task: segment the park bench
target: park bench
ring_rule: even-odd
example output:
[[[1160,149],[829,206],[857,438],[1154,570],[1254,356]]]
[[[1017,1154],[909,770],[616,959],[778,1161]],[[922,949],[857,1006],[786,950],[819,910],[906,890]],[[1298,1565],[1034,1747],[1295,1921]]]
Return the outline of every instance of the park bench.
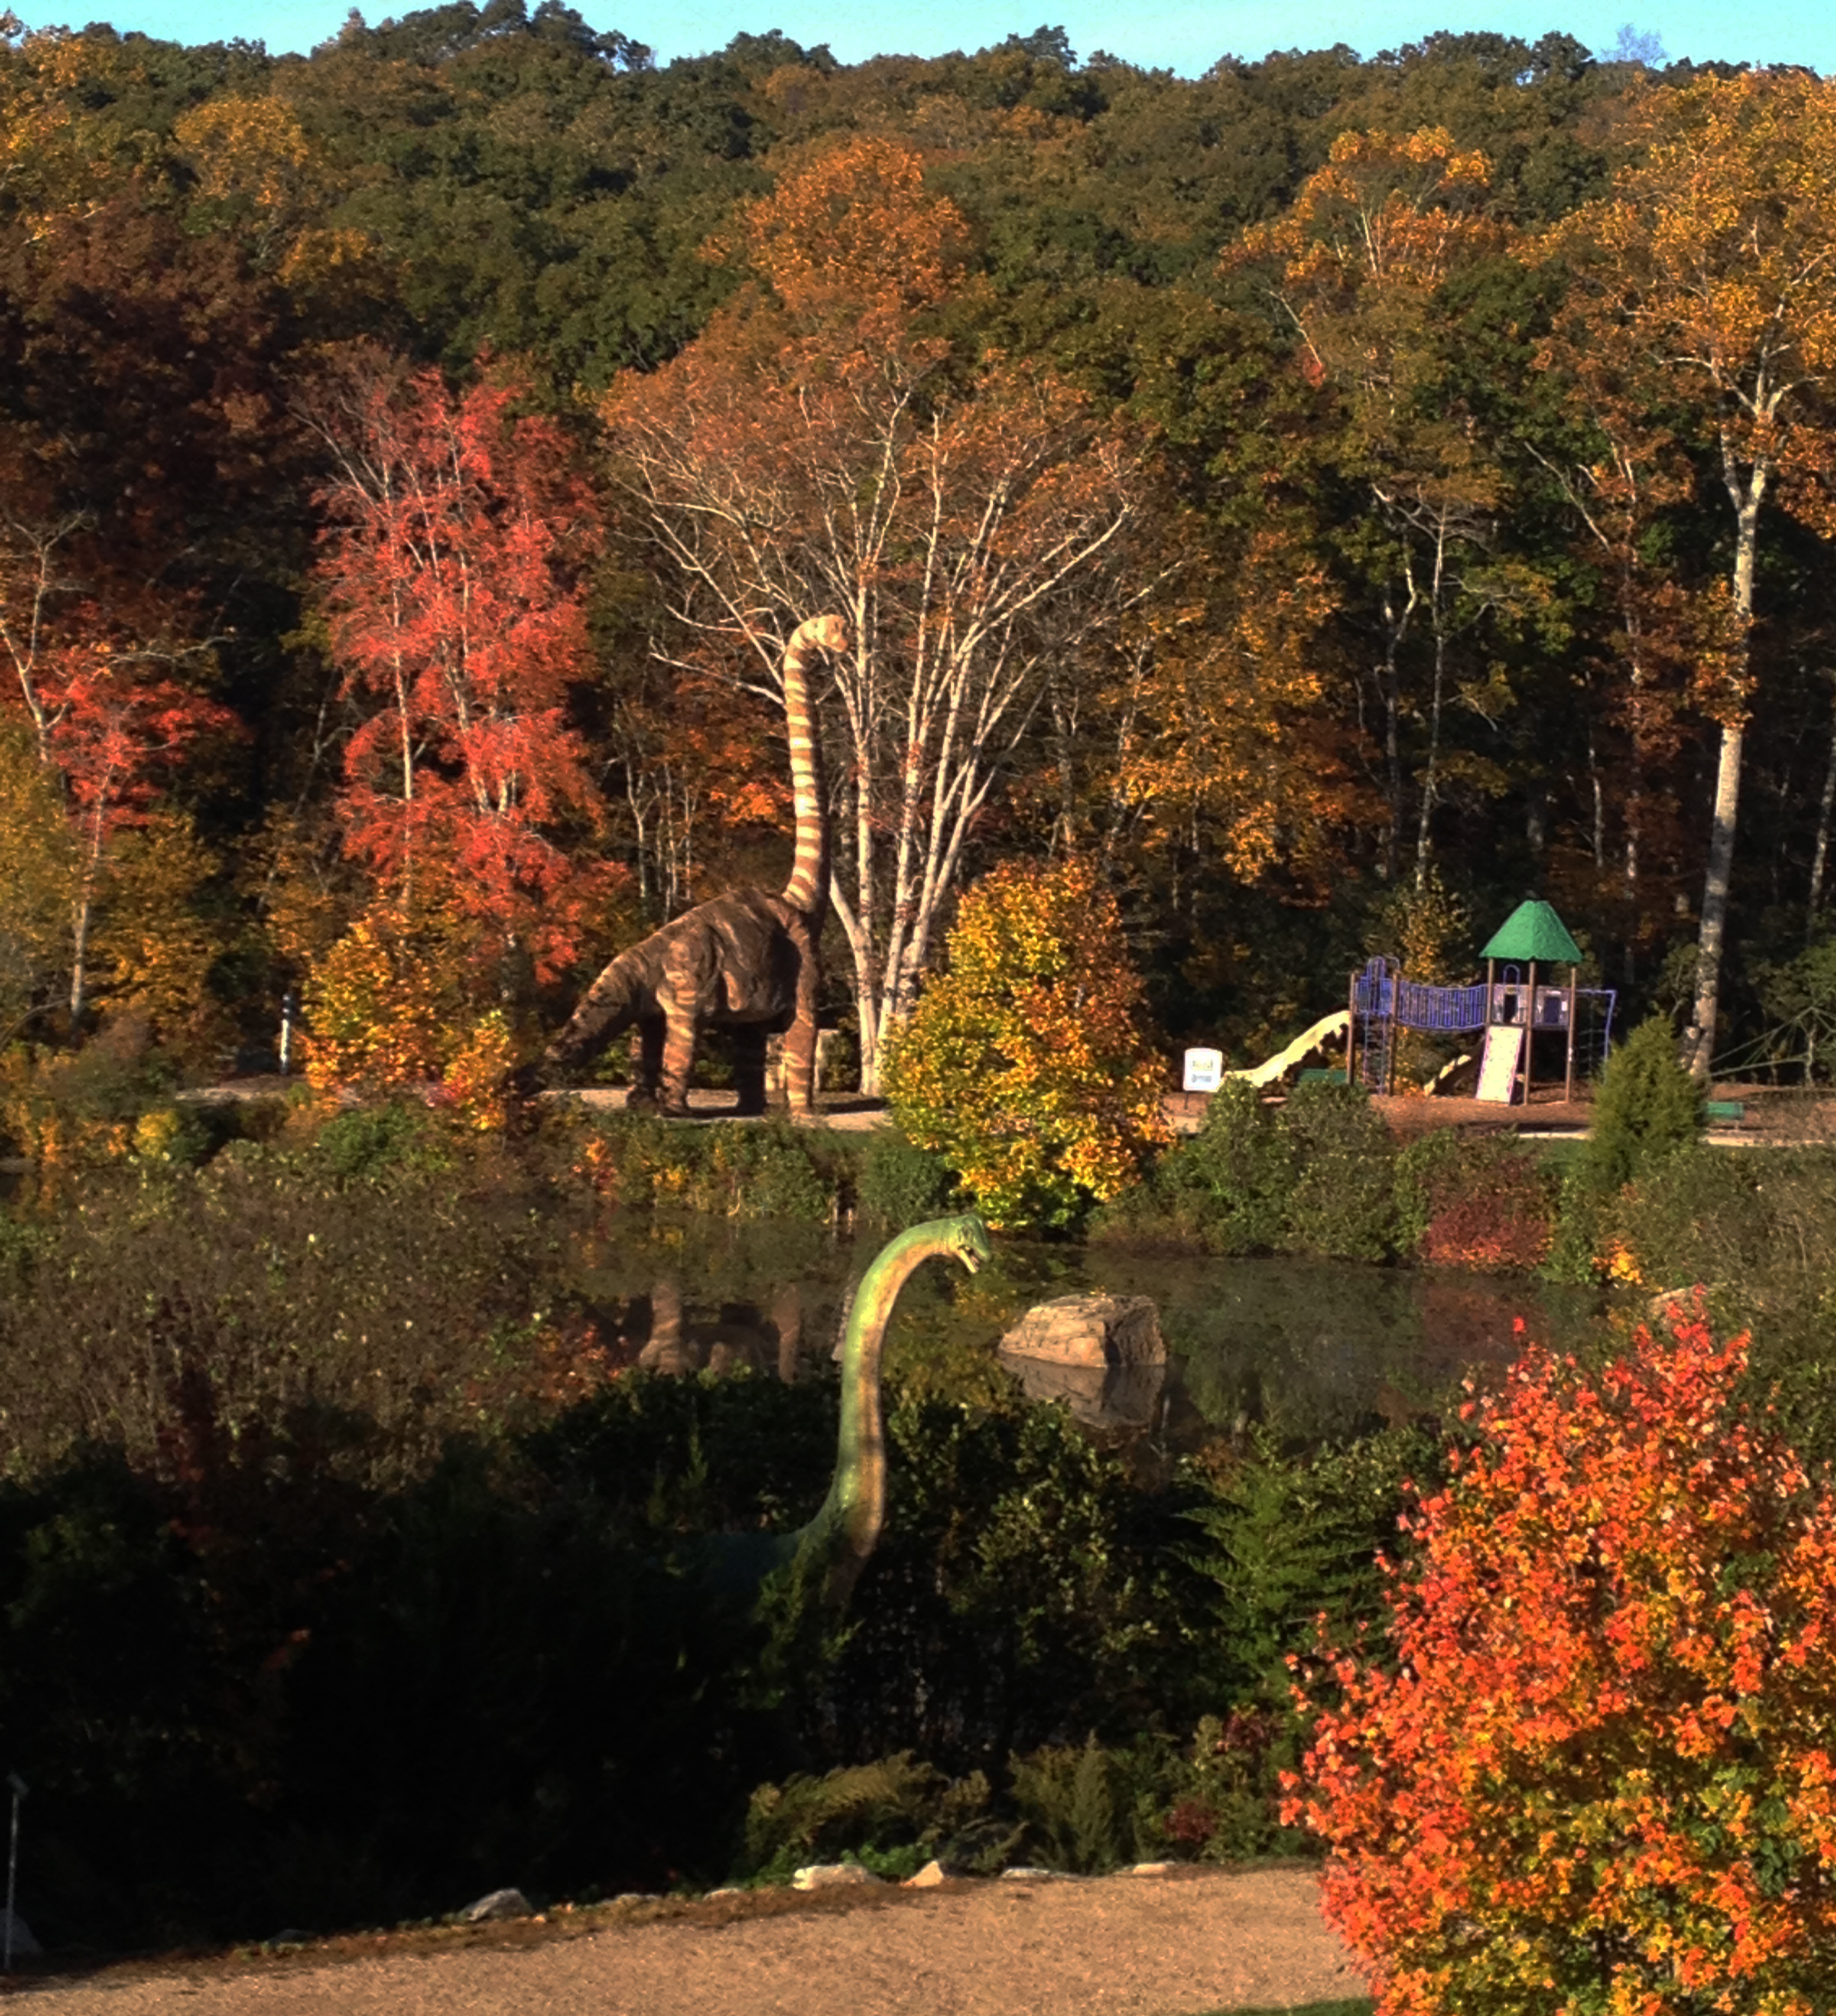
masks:
[[[1744,1124],[1746,1111],[1745,1104],[1741,1101],[1710,1100],[1705,1102],[1703,1109],[1705,1121],[1710,1128],[1722,1129],[1738,1129]]]
[[[1316,1067],[1304,1068],[1299,1072],[1297,1082],[1301,1084],[1316,1083],[1342,1085],[1348,1082],[1348,1074],[1344,1067],[1332,1068]]]

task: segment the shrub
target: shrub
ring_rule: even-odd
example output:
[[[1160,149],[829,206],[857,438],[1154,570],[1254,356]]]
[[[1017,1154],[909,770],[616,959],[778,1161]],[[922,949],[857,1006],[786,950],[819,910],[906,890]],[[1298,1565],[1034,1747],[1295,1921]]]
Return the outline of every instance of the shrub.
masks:
[[[1704,1088],[1677,1061],[1674,1034],[1668,1018],[1658,1015],[1642,1023],[1608,1059],[1592,1114],[1589,1140],[1578,1165],[1582,1184],[1598,1193],[1611,1193],[1636,1178],[1647,1163],[1699,1139],[1703,1124]]]
[[[149,1048],[146,1022],[132,1013],[113,1016],[94,1038],[76,1051],[61,1051],[16,1043],[0,1056],[0,1136],[12,1141],[23,1156],[41,1166],[92,1166],[127,1160],[135,1154],[136,1127],[149,1112],[169,1105],[172,1075],[166,1060]]]
[[[1175,1225],[1194,1230],[1210,1251],[1223,1254],[1243,1254],[1277,1250],[1286,1243],[1288,1208],[1297,1178],[1291,1142],[1276,1108],[1265,1105],[1258,1090],[1243,1080],[1227,1080],[1212,1100],[1202,1129],[1165,1155],[1154,1177],[1154,1193]]]
[[[802,1865],[851,1857],[884,1876],[908,1877],[934,1856],[947,1855],[950,1867],[961,1867],[972,1841],[987,1832],[990,1787],[980,1771],[955,1781],[903,1751],[890,1757],[814,1776],[798,1773],[780,1784],[761,1784],[751,1796],[745,1823],[742,1874],[763,1883],[783,1883]],[[995,1831],[1003,1849],[1010,1843],[1014,1830]]]
[[[1388,1646],[1337,1652],[1307,1683],[1319,1715],[1287,1812],[1328,1843],[1327,1913],[1381,1978],[1391,2016],[1557,2016],[1557,2011],[1730,2011],[1739,2016],[1813,2016],[1836,1978],[1836,1779],[1829,1743],[1836,1707],[1836,1499],[1737,1391],[1748,1359],[1744,1340],[1719,1345],[1701,1320],[1679,1318],[1672,1338],[1639,1331],[1630,1351],[1595,1376],[1529,1349],[1512,1370],[1506,1395],[1473,1409],[1479,1443],[1406,1521],[1419,1557],[1393,1571]]]
[[[821,1224],[837,1217],[851,1183],[853,1164],[849,1150],[818,1132],[780,1121],[711,1128],[615,1112],[581,1123],[567,1116],[549,1126],[550,1138],[563,1145],[571,1176],[589,1183],[603,1198],[628,1207],[678,1208],[740,1219],[786,1218]]]
[[[398,1101],[337,1113],[319,1128],[311,1152],[333,1175],[343,1181],[373,1181],[397,1169],[427,1170],[449,1167],[451,1161],[424,1107]]]
[[[1555,1229],[1554,1186],[1534,1152],[1512,1134],[1468,1139],[1449,1129],[1424,1135],[1396,1156],[1397,1245],[1431,1265],[1478,1270],[1532,1269],[1542,1264],[1550,1254]]]
[[[1296,1250],[1337,1258],[1377,1261],[1390,1257],[1395,1238],[1394,1144],[1386,1125],[1362,1089],[1316,1082],[1298,1086],[1282,1112],[1282,1128],[1298,1176],[1289,1202],[1286,1243]]]
[[[1115,902],[1085,862],[1006,864],[985,877],[966,895],[949,941],[949,971],[929,984],[913,1014],[889,1044],[882,1082],[895,1120],[909,1141],[941,1155],[961,1176],[992,1225],[1062,1227],[1139,1176],[1150,1148],[1164,1139],[1161,1065],[1149,1053],[1138,1020],[1142,989],[1129,964]]]
[[[896,1126],[875,1132],[870,1138],[862,1161],[858,1202],[862,1216],[889,1225],[906,1226],[921,1222],[947,1209],[958,1190],[954,1175],[938,1156],[909,1142]]]

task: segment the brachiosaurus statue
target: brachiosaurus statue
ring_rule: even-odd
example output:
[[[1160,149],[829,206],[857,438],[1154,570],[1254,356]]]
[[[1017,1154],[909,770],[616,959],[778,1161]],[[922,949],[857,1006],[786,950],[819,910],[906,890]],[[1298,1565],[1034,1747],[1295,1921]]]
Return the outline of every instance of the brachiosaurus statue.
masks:
[[[887,1244],[869,1266],[855,1294],[843,1340],[841,1369],[841,1397],[837,1462],[828,1496],[809,1522],[791,1532],[707,1535],[689,1550],[705,1586],[725,1602],[754,1601],[773,1573],[794,1567],[821,1575],[823,1595],[834,1610],[844,1607],[879,1538],[886,1514],[887,1481],[880,1386],[880,1354],[889,1317],[906,1280],[930,1257],[954,1258],[972,1273],[992,1257],[988,1235],[980,1216],[968,1215],[931,1221],[909,1229]]]
[[[569,1023],[549,1046],[536,1074],[545,1084],[576,1071],[616,1033],[635,1024],[640,1046],[628,1108],[679,1116],[687,1113],[689,1082],[701,1031],[715,1025],[734,1030],[739,1112],[759,1114],[765,1108],[765,1040],[768,1034],[785,1033],[786,1083],[791,1109],[807,1112],[813,1103],[821,931],[829,898],[829,858],[816,718],[808,687],[808,663],[816,652],[842,653],[849,645],[844,619],[830,614],[804,621],[790,636],[781,668],[795,805],[796,851],[790,876],[780,895],[754,887],[728,892],[685,913],[611,961],[583,996]]]

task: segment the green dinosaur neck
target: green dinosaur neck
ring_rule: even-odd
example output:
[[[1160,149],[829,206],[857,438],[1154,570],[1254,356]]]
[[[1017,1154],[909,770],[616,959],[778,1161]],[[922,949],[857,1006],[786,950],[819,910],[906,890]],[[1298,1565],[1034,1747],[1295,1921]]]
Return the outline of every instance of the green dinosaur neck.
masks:
[[[887,1471],[880,1381],[881,1350],[889,1316],[905,1281],[928,1257],[954,1255],[956,1221],[945,1219],[915,1226],[887,1245],[859,1283],[844,1337],[841,1359],[841,1400],[837,1463],[828,1496],[814,1517],[795,1536],[800,1546],[813,1543],[834,1550],[829,1586],[832,1597],[844,1600],[878,1539],[887,1505]]]

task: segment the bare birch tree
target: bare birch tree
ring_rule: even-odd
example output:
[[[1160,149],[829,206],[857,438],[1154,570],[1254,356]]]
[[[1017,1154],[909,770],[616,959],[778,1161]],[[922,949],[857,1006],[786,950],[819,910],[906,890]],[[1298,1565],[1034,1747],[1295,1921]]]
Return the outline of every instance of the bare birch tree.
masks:
[[[1062,680],[1141,589],[1121,573],[1143,497],[1141,459],[1127,432],[1049,374],[993,357],[969,373],[954,369],[944,342],[917,333],[921,314],[952,287],[949,253],[963,234],[953,207],[923,195],[914,158],[877,142],[859,142],[819,163],[752,213],[753,265],[773,286],[742,294],[689,350],[655,375],[621,378],[604,402],[615,480],[662,559],[675,631],[658,646],[700,665],[724,655],[757,689],[775,693],[781,638],[806,616],[833,610],[847,617],[855,645],[836,669],[825,710],[830,772],[837,782],[833,902],[852,954],[864,1087],[876,1088],[884,1031],[907,1012],[973,831],[1039,713],[1049,671]]]

